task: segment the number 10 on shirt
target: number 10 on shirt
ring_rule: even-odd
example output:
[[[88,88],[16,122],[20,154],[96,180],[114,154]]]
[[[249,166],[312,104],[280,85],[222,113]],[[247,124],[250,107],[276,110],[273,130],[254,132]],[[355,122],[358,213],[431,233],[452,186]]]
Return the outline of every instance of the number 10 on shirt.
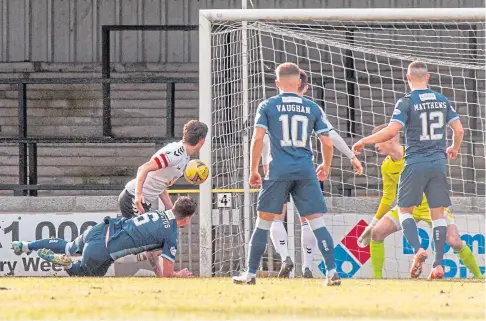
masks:
[[[282,138],[283,138],[280,142],[282,147],[283,146],[306,147],[307,139],[308,118],[303,115],[293,115],[290,119],[290,125],[289,122],[289,115],[284,114],[279,117],[282,127]],[[301,123],[301,140],[298,136],[299,123]]]

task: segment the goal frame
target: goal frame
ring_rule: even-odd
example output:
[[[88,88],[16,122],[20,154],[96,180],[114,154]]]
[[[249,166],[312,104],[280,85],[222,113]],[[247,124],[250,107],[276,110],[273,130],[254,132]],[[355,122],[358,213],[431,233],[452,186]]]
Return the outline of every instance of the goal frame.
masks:
[[[458,21],[467,20],[485,20],[484,8],[394,8],[324,9],[216,9],[199,11],[199,120],[208,125],[208,138],[200,151],[200,159],[208,165],[209,171],[208,180],[200,185],[199,219],[200,259],[200,277],[212,277],[212,203],[213,198],[212,179],[212,69],[211,27],[213,22],[226,21],[241,22],[243,29],[242,39],[243,87],[248,89],[248,69],[245,65],[247,48],[247,42],[245,29],[246,21],[265,20],[317,20],[338,21],[342,20],[351,21],[368,21],[372,20],[381,21],[401,20],[405,21],[420,20],[454,20]],[[243,145],[244,165],[244,194],[243,217],[246,221],[250,220],[249,213],[249,187],[248,183],[249,161],[249,148],[247,143]],[[248,116],[248,92],[243,93],[243,109],[244,117]],[[250,231],[245,231],[245,241],[248,242]],[[248,142],[249,137],[242,141]]]

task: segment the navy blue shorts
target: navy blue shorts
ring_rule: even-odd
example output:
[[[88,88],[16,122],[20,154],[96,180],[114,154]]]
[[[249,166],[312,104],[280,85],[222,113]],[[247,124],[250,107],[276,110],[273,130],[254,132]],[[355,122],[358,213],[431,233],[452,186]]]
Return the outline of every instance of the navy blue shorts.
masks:
[[[429,162],[423,162],[411,164],[407,164],[401,174],[399,182],[397,201],[398,207],[406,208],[421,205],[424,192],[430,208],[449,207],[451,204],[448,180],[446,174],[446,159],[440,159]]]
[[[327,208],[319,181],[316,179],[302,179],[304,180],[281,181],[264,180],[262,186],[258,199],[257,210],[259,211],[277,214],[281,214],[283,206],[287,201],[290,193],[300,216],[305,216],[318,213],[327,213]]]
[[[71,254],[77,253],[81,253],[82,257],[80,261],[74,264],[71,269],[67,270],[67,273],[72,276],[104,276],[113,262],[114,262],[109,253],[105,245],[106,232],[109,225],[104,223],[99,223],[91,229],[84,232],[84,233],[68,244],[68,249]]]

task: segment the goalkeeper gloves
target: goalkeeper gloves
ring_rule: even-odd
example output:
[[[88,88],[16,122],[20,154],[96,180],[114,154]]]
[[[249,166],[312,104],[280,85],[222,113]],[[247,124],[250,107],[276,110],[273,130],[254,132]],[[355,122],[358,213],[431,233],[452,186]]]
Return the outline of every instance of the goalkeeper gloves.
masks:
[[[371,238],[371,232],[373,228],[377,223],[379,220],[374,217],[371,222],[365,229],[358,239],[358,245],[361,247],[365,247],[369,245]]]

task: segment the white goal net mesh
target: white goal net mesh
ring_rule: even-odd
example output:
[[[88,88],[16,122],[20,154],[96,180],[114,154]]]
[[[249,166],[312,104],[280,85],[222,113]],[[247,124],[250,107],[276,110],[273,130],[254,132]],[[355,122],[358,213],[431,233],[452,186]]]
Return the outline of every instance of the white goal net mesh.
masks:
[[[350,146],[361,137],[369,135],[374,127],[389,121],[396,101],[409,91],[406,79],[406,67],[412,60],[419,59],[427,62],[431,76],[430,87],[448,97],[456,109],[466,130],[461,155],[455,160],[449,161],[448,172],[455,205],[452,209],[460,232],[473,248],[474,255],[484,254],[484,214],[485,176],[485,70],[486,54],[484,40],[485,22],[421,21],[341,22],[311,21],[248,21],[245,33],[241,22],[213,23],[211,36],[212,102],[212,186],[214,190],[212,221],[212,273],[217,276],[230,275],[246,267],[246,245],[252,232],[256,213],[257,192],[251,190],[246,205],[244,199],[244,158],[249,156],[248,149],[243,147],[251,140],[255,110],[261,101],[277,93],[274,82],[274,70],[281,63],[290,61],[298,64],[309,75],[309,89],[306,95],[322,106],[332,124]],[[339,272],[346,277],[357,276],[370,277],[369,248],[356,248],[356,239],[361,230],[359,225],[370,221],[376,210],[382,191],[380,165],[384,158],[370,145],[360,157],[365,169],[365,176],[356,176],[348,159],[335,149],[331,175],[323,186],[330,213],[325,216],[335,241]],[[407,275],[411,256],[400,232],[386,241],[385,270],[384,277],[403,277]],[[292,254],[296,265],[295,274],[300,275],[300,226],[298,219],[287,217]],[[278,270],[280,259],[269,242],[262,266],[265,271]],[[445,276],[462,276],[461,264],[450,249],[445,257],[452,262]],[[245,54],[248,68],[248,90],[244,91]],[[420,224],[422,242],[426,242],[427,227]],[[222,201],[222,193],[228,193],[227,198],[231,197],[231,204]],[[319,270],[320,254],[315,254],[315,269]],[[242,46],[246,32],[247,52]],[[321,156],[316,151],[316,162]],[[453,262],[458,272],[454,272]]]

